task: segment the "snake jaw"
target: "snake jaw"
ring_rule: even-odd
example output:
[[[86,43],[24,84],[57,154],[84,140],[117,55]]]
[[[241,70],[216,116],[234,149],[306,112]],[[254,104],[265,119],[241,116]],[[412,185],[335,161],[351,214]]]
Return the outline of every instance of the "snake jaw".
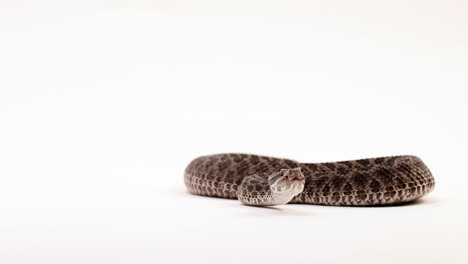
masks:
[[[268,180],[269,182],[272,194],[280,198],[278,200],[286,201],[285,203],[289,202],[292,198],[302,192],[304,188],[305,182],[305,178],[302,173],[300,168],[296,168],[292,169],[283,169],[278,172],[271,175]]]

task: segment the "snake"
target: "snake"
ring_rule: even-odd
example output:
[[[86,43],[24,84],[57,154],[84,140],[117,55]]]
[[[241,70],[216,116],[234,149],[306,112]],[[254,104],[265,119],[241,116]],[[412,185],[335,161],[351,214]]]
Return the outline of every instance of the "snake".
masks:
[[[259,155],[239,153],[224,153],[203,156],[196,158],[189,163],[185,170],[184,181],[189,193],[196,195],[233,199],[237,199],[243,204],[253,206],[272,206],[288,204],[304,204],[342,206],[359,206],[392,205],[410,202],[423,197],[434,189],[435,182],[432,173],[420,158],[410,155],[404,155],[319,163],[303,163],[292,160]]]

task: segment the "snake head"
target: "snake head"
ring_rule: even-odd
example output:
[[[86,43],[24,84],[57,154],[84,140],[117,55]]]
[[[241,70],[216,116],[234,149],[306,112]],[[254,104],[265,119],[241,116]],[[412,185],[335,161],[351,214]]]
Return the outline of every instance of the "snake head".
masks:
[[[285,195],[290,195],[295,196],[303,191],[305,182],[305,178],[301,171],[300,167],[292,169],[283,169],[269,176],[268,181],[272,192],[276,194]]]

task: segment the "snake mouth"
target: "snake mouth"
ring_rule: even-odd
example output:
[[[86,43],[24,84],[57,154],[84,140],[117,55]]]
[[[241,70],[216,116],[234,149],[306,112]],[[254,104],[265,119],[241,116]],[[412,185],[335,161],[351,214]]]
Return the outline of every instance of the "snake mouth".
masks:
[[[287,179],[294,182],[299,182],[305,180],[305,178],[299,177],[294,177]]]
[[[291,181],[295,181],[299,182],[305,180],[304,178],[296,177],[288,179]]]

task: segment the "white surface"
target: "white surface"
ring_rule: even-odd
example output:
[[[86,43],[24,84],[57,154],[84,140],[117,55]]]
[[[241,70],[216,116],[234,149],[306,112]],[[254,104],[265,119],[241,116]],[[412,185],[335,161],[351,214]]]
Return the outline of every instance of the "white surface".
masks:
[[[0,2],[0,263],[246,263],[468,263],[467,193],[468,33],[467,3],[461,1],[312,1],[156,1],[80,1],[79,5],[60,1],[4,1]],[[285,157],[312,162],[350,159],[399,154],[419,155],[432,170],[437,182],[435,191],[417,204],[395,207],[360,208],[289,205],[271,209],[245,207],[233,200],[213,199],[188,195],[183,184],[183,170],[190,160],[200,155],[220,152],[245,152]]]

